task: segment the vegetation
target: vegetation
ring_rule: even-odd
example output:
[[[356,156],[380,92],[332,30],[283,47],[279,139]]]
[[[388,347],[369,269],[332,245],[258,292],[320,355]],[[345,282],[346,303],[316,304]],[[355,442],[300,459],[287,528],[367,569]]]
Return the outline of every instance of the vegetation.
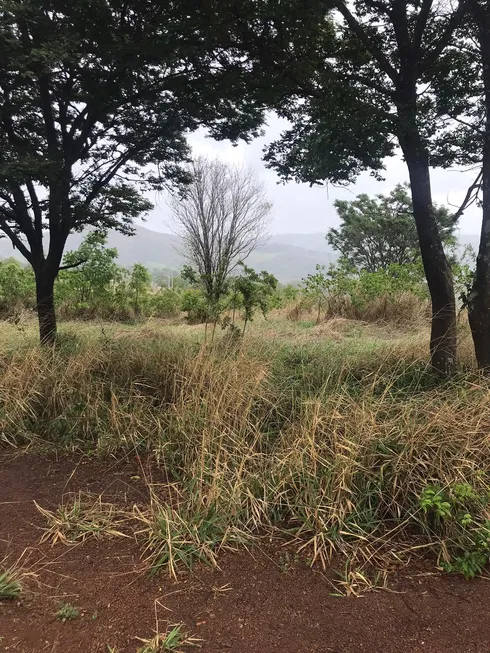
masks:
[[[256,178],[252,171],[233,168],[219,161],[211,161],[201,158],[193,162],[190,172],[193,180],[186,190],[184,197],[175,197],[170,205],[177,231],[182,237],[186,254],[196,271],[189,267],[184,269],[184,277],[194,285],[201,285],[204,291],[209,319],[215,323],[223,310],[223,299],[229,288],[229,278],[241,261],[246,259],[265,235],[266,220],[272,206],[266,201],[264,187]]]
[[[331,228],[327,235],[327,240],[341,256],[352,267],[370,272],[376,272],[381,269],[386,270],[393,265],[410,265],[420,261],[420,249],[416,227],[413,216],[412,200],[407,186],[398,185],[388,196],[378,195],[374,199],[364,194],[351,201],[335,200],[335,206],[341,222],[339,229]],[[453,235],[455,224],[446,207],[434,207],[435,216],[444,245],[453,245],[455,241]]]
[[[0,13],[0,231],[26,259],[26,267],[11,259],[0,262],[0,445],[10,449],[144,460],[136,500],[122,504],[85,491],[63,493],[59,505],[34,501],[43,523],[40,545],[82,546],[97,538],[97,555],[108,539],[130,538],[147,572],[168,574],[172,582],[199,565],[218,566],[221,552],[278,540],[289,548],[280,565],[286,571],[298,559],[325,568],[334,557],[344,563],[339,582],[347,594],[385,583],[388,571],[424,551],[441,570],[471,578],[484,573],[490,559],[490,25],[488,2],[463,0],[452,6],[427,0],[285,1],[206,2],[104,1],[5,0]],[[265,162],[284,181],[350,183],[366,170],[380,179],[388,158],[402,150],[411,185],[397,185],[390,194],[335,202],[341,225],[326,236],[340,256],[332,266],[319,265],[297,286],[282,287],[271,273],[250,268],[247,258],[264,236],[271,209],[263,185],[250,170],[191,156],[187,136],[201,127],[214,139],[246,140],[260,134],[267,109],[288,121],[287,130],[265,149]],[[118,250],[106,246],[108,229],[131,235],[134,221],[151,210],[148,192],[168,191],[171,212],[188,260],[173,286],[138,262],[130,270],[118,265]],[[432,201],[431,166],[481,167],[460,208],[452,213]],[[453,232],[464,210],[475,201],[482,209],[482,232],[476,267],[470,251],[461,254]],[[138,653],[158,653],[198,645],[180,623],[160,630],[155,598],[156,636],[142,642]],[[22,592],[25,572],[4,562],[0,575],[0,599],[15,599]],[[63,601],[54,616],[62,622],[80,617],[81,610]],[[77,251],[65,251],[70,232],[86,233]]]
[[[61,602],[55,615],[60,621],[64,622],[76,619],[80,616],[80,611],[78,608],[67,602]]]
[[[310,559],[326,564],[334,552],[385,565],[402,558],[416,543],[431,547],[447,569],[456,569],[467,552],[483,565],[486,502],[490,481],[487,477],[489,404],[487,382],[470,369],[470,347],[464,353],[468,371],[444,385],[427,370],[424,355],[426,336],[423,323],[409,335],[391,332],[392,327],[363,327],[348,321],[302,328],[277,315],[268,322],[255,323],[238,349],[218,334],[212,346],[185,326],[110,327],[78,326],[76,339],[67,332],[57,352],[47,351],[32,344],[32,335],[19,337],[14,326],[9,326],[3,338],[0,428],[9,441],[80,449],[99,453],[151,452],[171,478],[164,501],[154,493],[151,505],[133,513],[115,516],[135,531],[152,567],[173,574],[202,560],[215,565],[221,549],[252,543],[265,532],[292,538]],[[95,501],[66,529],[47,514],[48,527],[70,536],[99,530],[101,506]],[[428,501],[431,486],[441,492],[442,502],[452,502],[451,515],[436,515]],[[72,514],[75,504],[68,503],[57,515]],[[471,487],[467,498],[461,498],[460,484]],[[114,520],[105,527],[114,531]]]
[[[22,591],[21,572],[15,567],[0,571],[0,600],[5,600],[14,599],[18,597]]]
[[[208,4],[197,12],[188,10],[185,2],[172,4],[153,2],[59,2],[53,12],[51,0],[7,1],[0,10],[0,46],[4,56],[0,63],[0,230],[31,264],[36,280],[36,299],[41,341],[53,343],[56,332],[53,289],[69,233],[89,226],[131,233],[133,218],[143,215],[152,207],[143,192],[184,185],[190,179],[184,165],[190,157],[185,135],[199,127],[206,127],[214,137],[235,139],[255,132],[262,122],[262,108],[257,104],[254,90],[243,85],[240,49],[224,50],[222,26],[231,18],[226,7]]]

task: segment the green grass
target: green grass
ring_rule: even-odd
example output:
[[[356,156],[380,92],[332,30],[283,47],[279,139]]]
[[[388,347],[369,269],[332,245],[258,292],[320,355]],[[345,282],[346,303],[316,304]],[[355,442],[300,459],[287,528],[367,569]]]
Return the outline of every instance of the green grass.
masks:
[[[22,591],[21,572],[15,568],[11,568],[4,571],[0,571],[0,600],[11,600],[19,597]]]

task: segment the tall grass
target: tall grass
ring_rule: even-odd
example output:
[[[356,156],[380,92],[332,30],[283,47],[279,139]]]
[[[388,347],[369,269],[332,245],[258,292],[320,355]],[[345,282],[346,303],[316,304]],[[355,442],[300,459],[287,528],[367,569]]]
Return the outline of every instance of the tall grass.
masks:
[[[429,486],[452,497],[453,489],[465,484],[477,498],[490,493],[490,385],[470,369],[451,382],[440,384],[425,367],[426,335],[406,339],[351,337],[341,342],[289,341],[252,334],[242,347],[219,338],[211,347],[176,331],[140,330],[68,339],[54,352],[28,343],[4,350],[0,357],[0,431],[19,444],[49,442],[56,446],[79,447],[99,452],[148,451],[167,472],[169,485],[165,503],[155,494],[151,507],[136,514],[153,564],[175,573],[179,562],[191,567],[193,560],[208,560],[215,565],[220,548],[245,543],[268,531],[294,538],[312,559],[326,564],[332,554],[339,552],[367,560],[433,545],[448,563],[476,541],[469,525],[462,535],[455,507],[453,516],[459,528],[449,529],[439,514],[426,509],[421,499]],[[486,520],[486,499],[473,504],[472,524],[482,525]]]

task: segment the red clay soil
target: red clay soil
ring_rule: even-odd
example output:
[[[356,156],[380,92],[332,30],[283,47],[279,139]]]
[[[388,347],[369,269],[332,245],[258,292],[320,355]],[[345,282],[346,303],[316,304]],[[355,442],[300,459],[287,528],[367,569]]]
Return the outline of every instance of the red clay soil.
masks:
[[[91,460],[78,457],[52,458],[8,453],[0,456],[0,559],[16,560],[22,553],[26,569],[34,572],[20,601],[0,603],[0,651],[66,653],[108,653],[111,646],[120,653],[135,653],[141,644],[137,638],[152,638],[158,618],[161,633],[167,624],[184,622],[186,631],[202,639],[201,650],[205,652],[264,653],[362,652],[383,653],[490,653],[490,583],[484,579],[467,582],[458,577],[421,574],[416,568],[396,578],[396,591],[373,591],[361,598],[332,596],[332,587],[323,574],[298,563],[286,571],[278,556],[261,550],[224,554],[220,559],[220,570],[203,567],[174,581],[163,575],[151,577],[141,569],[141,550],[132,538],[89,540],[78,546],[39,544],[44,521],[33,502],[52,509],[58,505],[64,492],[86,490],[129,504],[147,500],[144,483],[133,477],[143,473],[137,461]],[[81,617],[63,623],[54,616],[61,599],[81,609]],[[153,482],[158,471],[153,469]]]

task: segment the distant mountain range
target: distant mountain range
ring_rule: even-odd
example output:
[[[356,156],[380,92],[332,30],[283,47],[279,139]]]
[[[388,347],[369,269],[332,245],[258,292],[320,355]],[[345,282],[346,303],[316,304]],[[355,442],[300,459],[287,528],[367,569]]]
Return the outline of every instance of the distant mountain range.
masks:
[[[258,271],[264,269],[273,274],[283,283],[299,281],[314,270],[317,264],[328,264],[338,258],[325,239],[325,233],[316,234],[283,234],[271,236],[269,240],[250,255],[246,263]],[[127,237],[115,231],[108,232],[108,246],[118,249],[118,261],[121,266],[129,267],[136,263],[141,263],[152,270],[170,270],[179,271],[186,262],[185,258],[181,253],[182,248],[180,239],[175,235],[153,231],[138,225],[135,236]],[[13,250],[8,239],[2,238],[0,242],[0,259],[12,257],[25,261],[17,251]],[[76,233],[69,236],[66,251],[77,249],[85,235]]]
[[[263,245],[253,252],[247,260],[247,264],[259,271],[264,269],[273,274],[283,283],[296,282],[313,272],[317,264],[327,265],[336,260],[337,255],[327,243],[324,233],[304,234],[286,234],[274,235]],[[108,237],[108,246],[117,248],[119,254],[118,261],[121,266],[129,267],[136,263],[141,263],[153,271],[162,270],[179,271],[186,261],[184,256],[180,253],[182,249],[180,239],[175,235],[153,231],[138,225],[135,235],[130,238],[112,230]],[[0,240],[0,259],[12,256],[24,261],[21,255],[12,248],[8,239],[4,238]],[[471,245],[477,251],[479,238],[475,235],[460,235],[461,246]],[[68,238],[67,251],[77,249],[85,234],[73,234]]]

